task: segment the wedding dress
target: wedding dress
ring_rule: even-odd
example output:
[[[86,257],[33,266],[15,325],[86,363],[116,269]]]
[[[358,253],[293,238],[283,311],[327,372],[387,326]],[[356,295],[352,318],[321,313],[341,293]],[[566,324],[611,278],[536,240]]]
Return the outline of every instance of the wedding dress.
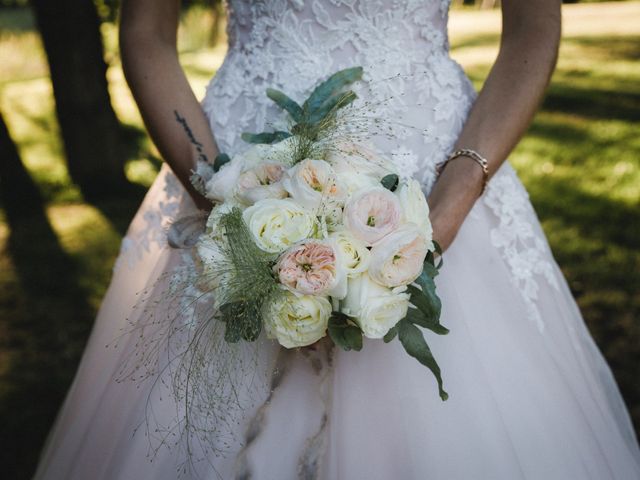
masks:
[[[444,266],[436,281],[443,305],[442,322],[452,332],[446,337],[429,336],[430,345],[441,366],[450,400],[441,402],[433,377],[396,342],[366,341],[362,352],[333,351],[330,367],[319,374],[301,350],[288,352],[273,387],[246,418],[233,424],[227,454],[201,463],[182,478],[227,479],[546,479],[640,480],[640,451],[629,417],[612,374],[588,332],[566,282],[556,264],[526,192],[510,165],[505,164],[495,175],[444,256]],[[266,87],[278,88],[301,102],[321,79],[340,69],[362,64],[366,75],[358,93],[385,117],[417,127],[398,131],[395,142],[379,140],[379,147],[397,163],[402,174],[420,179],[427,193],[435,181],[434,166],[450,152],[476,94],[460,67],[448,56],[447,23],[449,0],[229,0],[229,50],[202,103],[221,150],[232,155],[247,147],[239,138],[243,131],[260,132],[286,120],[265,95]],[[122,243],[113,278],[73,384],[43,452],[35,479],[67,480],[177,479],[182,450],[161,446],[155,450],[139,426],[151,402],[158,417],[176,415],[175,399],[150,395],[148,383],[116,382],[123,357],[134,348],[135,334],[114,349],[104,347],[121,335],[125,324],[143,314],[134,308],[140,291],[151,290],[161,276],[183,260],[184,253],[167,246],[167,226],[173,221],[196,210],[174,175],[165,166],[151,188]]]

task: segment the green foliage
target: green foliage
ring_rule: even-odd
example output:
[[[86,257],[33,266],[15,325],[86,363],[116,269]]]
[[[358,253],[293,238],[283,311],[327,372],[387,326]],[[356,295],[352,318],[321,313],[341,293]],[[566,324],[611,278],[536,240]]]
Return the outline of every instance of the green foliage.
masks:
[[[352,324],[347,316],[339,312],[333,312],[329,320],[328,331],[330,337],[336,345],[346,351],[354,350],[359,352],[362,348],[363,344],[362,332],[358,326]]]
[[[340,92],[333,95],[326,100],[316,109],[307,115],[307,123],[314,126],[319,124],[332,113],[352,103],[358,96],[352,91],[348,91],[346,92]]]
[[[399,178],[398,175],[394,174],[390,174],[385,176],[381,179],[381,183],[383,187],[391,191],[395,191],[397,187],[399,182]]]
[[[218,172],[222,166],[230,162],[231,160],[228,154],[224,153],[219,153],[216,157],[214,161],[213,168],[214,172]]]
[[[440,369],[432,353],[419,328],[418,328],[405,318],[398,323],[398,336],[407,353],[413,357],[430,370],[434,375],[437,380],[440,398],[444,401],[448,400],[448,395],[443,386],[443,382]]]
[[[241,139],[248,143],[255,144],[270,144],[277,143],[291,136],[291,134],[287,132],[281,131],[277,131],[273,132],[265,132],[256,134],[245,132],[241,134]]]
[[[398,332],[398,325],[392,327],[383,338],[384,343],[388,343],[390,342],[397,336]]]
[[[303,103],[303,110],[309,115],[317,110],[333,96],[337,95],[345,87],[361,79],[363,72],[363,67],[353,67],[336,72],[315,88],[307,100]]]
[[[242,339],[248,341],[256,340],[261,330],[263,306],[274,300],[280,291],[271,269],[276,256],[262,251],[255,243],[243,219],[241,209],[235,208],[228,213],[222,214],[220,221],[220,227],[226,239],[220,245],[222,254],[213,269],[212,276],[220,279],[220,285],[216,291],[217,298],[221,305],[220,312],[220,320],[226,324],[225,339],[230,342],[236,342]]]
[[[423,270],[419,277],[415,280],[420,289],[411,286],[412,302],[417,301],[413,304],[431,321],[437,323],[441,313],[441,302],[436,293],[436,286],[433,277],[428,273],[432,268],[428,262],[425,262],[426,266],[423,266]]]
[[[226,324],[225,333],[225,341],[232,343],[237,343],[242,339],[248,341],[255,341],[258,337],[262,329],[261,312],[262,302],[258,302],[245,300],[240,300],[224,304],[220,308],[220,320]]]
[[[268,88],[266,92],[268,97],[272,100],[281,108],[289,113],[292,119],[296,122],[302,121],[303,115],[303,108],[281,91],[270,88]]]
[[[343,88],[362,77],[362,67],[355,67],[336,72],[314,89],[302,107],[283,92],[269,88],[266,92],[268,97],[289,114],[293,122],[289,132],[283,132],[243,133],[241,138],[248,143],[275,143],[295,134],[296,138],[293,163],[310,157],[318,140],[323,136],[328,136],[336,126],[335,115],[338,110],[352,103],[356,97],[355,93],[351,91],[343,92]]]

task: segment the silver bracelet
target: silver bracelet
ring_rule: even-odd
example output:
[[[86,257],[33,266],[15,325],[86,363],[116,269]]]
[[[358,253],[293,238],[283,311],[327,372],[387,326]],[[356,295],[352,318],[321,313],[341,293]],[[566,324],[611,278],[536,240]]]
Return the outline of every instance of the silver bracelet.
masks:
[[[489,178],[489,174],[488,161],[476,151],[471,149],[459,149],[450,154],[447,159],[441,162],[436,165],[436,172],[439,176],[450,161],[462,156],[470,158],[476,162],[482,168],[484,179],[480,195],[484,194]]]

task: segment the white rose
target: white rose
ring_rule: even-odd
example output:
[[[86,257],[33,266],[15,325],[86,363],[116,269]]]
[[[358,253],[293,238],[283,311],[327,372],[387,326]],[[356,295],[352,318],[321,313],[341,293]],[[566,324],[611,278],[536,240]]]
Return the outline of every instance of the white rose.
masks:
[[[297,296],[286,290],[278,299],[265,306],[264,319],[265,330],[269,338],[275,339],[286,348],[303,347],[314,343],[326,335],[328,321],[333,308],[327,298],[308,295]]]
[[[342,205],[346,196],[346,192],[338,182],[336,175],[331,166],[323,160],[305,159],[298,163],[293,167],[287,171],[282,181],[283,187],[296,202],[309,209],[317,210],[324,205]]]
[[[347,276],[352,277],[357,275],[367,270],[369,265],[370,256],[370,252],[365,243],[357,239],[346,230],[341,230],[333,233],[329,236],[335,243],[341,262],[345,269]]]
[[[216,202],[223,202],[232,196],[239,177],[243,169],[244,161],[241,157],[234,157],[231,161],[223,165],[205,184],[206,198]]]
[[[375,339],[384,337],[396,324],[406,316],[409,306],[410,295],[404,292],[405,287],[397,288],[392,290],[382,286],[371,279],[366,272],[348,280],[348,295],[341,304],[341,311],[354,319],[361,329],[366,337]]]
[[[412,223],[408,223],[403,225],[383,238],[375,244],[370,253],[371,257],[369,268],[369,274],[374,281],[389,288],[407,285],[415,280],[422,271],[424,261],[428,251],[428,243],[418,226]]]
[[[241,202],[251,205],[260,200],[271,198],[283,198],[287,197],[287,193],[284,189],[280,180],[285,172],[285,168],[282,164],[275,162],[262,162],[256,166],[246,170],[239,176],[235,192],[235,198]]]
[[[397,173],[395,166],[383,156],[377,154],[372,148],[343,139],[336,142],[333,147],[324,158],[333,168],[339,180],[344,186],[350,194],[360,190],[378,185],[381,179],[388,174]]]
[[[272,145],[268,144],[255,144],[245,151],[236,155],[208,180],[205,185],[206,197],[217,202],[222,202],[230,199],[236,190],[236,185],[241,174],[265,162],[277,163],[288,165],[292,162],[294,145],[293,136],[281,142]]]
[[[345,228],[356,237],[371,246],[399,227],[401,222],[402,209],[398,198],[389,190],[380,186],[366,190],[361,191],[352,196],[346,204],[343,213],[343,221]]]
[[[433,232],[431,223],[429,217],[430,210],[425,196],[419,183],[413,178],[401,183],[395,193],[400,201],[402,209],[402,219],[406,222],[410,222],[416,224],[424,235],[428,243],[429,250],[433,250],[432,236]]]
[[[267,252],[274,253],[282,252],[294,244],[311,236],[315,226],[315,217],[308,211],[290,199],[266,199],[257,202],[243,212],[243,218],[254,238],[258,247]]]

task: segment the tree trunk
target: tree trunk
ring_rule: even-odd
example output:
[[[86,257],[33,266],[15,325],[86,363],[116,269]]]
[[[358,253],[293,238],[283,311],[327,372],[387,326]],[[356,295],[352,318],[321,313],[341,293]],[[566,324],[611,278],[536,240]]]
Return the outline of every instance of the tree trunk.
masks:
[[[18,151],[10,135],[1,113],[0,114],[0,202],[3,206],[10,224],[14,224],[24,217],[40,213],[42,209],[42,198],[39,191],[29,175],[21,161]]]
[[[103,197],[113,193],[126,182],[123,169],[124,163],[120,124],[111,104],[106,76],[107,66],[104,59],[99,17],[92,0],[31,0],[47,56],[56,104],[56,111],[62,134],[70,176],[88,199]]]

